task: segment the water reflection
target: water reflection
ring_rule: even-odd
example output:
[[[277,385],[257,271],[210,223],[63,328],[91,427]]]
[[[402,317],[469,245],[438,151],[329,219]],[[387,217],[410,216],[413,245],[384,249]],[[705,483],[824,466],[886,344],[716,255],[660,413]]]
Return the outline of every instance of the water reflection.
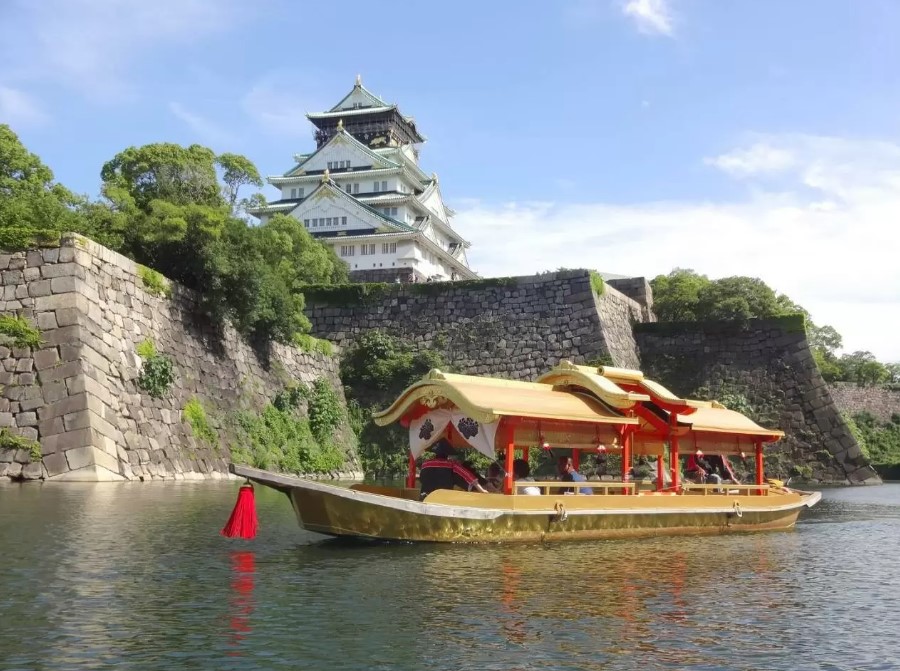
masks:
[[[232,551],[231,555],[232,573],[229,626],[230,631],[229,646],[239,648],[246,635],[252,631],[250,619],[254,609],[253,595],[255,575],[255,553],[248,551]],[[228,655],[237,656],[241,654],[240,650],[231,650]]]
[[[0,669],[130,668],[265,669],[323,668],[412,669],[630,669],[792,669],[879,668],[898,657],[900,548],[900,486],[828,492],[817,514],[793,532],[726,537],[673,538],[546,545],[391,545],[334,543],[299,530],[284,497],[268,490],[256,491],[262,530],[253,544],[223,539],[217,533],[234,504],[234,484],[136,485],[0,487],[0,653]]]

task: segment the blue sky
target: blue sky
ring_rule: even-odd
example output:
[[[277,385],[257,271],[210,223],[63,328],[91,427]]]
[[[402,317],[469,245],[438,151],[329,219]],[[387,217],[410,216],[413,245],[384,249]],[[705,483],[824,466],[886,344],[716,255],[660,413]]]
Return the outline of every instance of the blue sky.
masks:
[[[738,274],[759,276],[844,334],[846,350],[869,349],[885,360],[900,360],[900,266],[895,262],[900,246],[900,84],[899,3],[889,0],[586,0],[428,3],[157,0],[152,3],[121,0],[0,0],[0,122],[8,122],[69,188],[96,195],[101,164],[123,148],[155,141],[194,142],[249,156],[266,175],[290,168],[292,154],[312,148],[311,126],[303,114],[329,108],[348,91],[359,73],[368,88],[413,115],[429,140],[422,150],[423,168],[439,173],[444,197],[459,213],[454,224],[472,243],[470,262],[484,276],[580,266],[648,278],[680,265],[717,277]]]

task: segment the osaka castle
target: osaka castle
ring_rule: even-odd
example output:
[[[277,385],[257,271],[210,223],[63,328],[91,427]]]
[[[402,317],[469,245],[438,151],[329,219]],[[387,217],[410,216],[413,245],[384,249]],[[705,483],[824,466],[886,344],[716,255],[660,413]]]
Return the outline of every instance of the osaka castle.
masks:
[[[442,281],[477,277],[467,264],[466,249],[471,245],[454,230],[450,222],[454,212],[444,204],[436,174],[427,175],[419,165],[419,148],[425,142],[412,117],[404,116],[395,104],[388,104],[365,88],[358,76],[354,88],[327,112],[306,114],[315,127],[316,151],[293,156],[296,164],[282,175],[268,177],[268,182],[280,190],[280,199],[248,210],[263,223],[278,212],[297,218],[313,236],[332,246],[338,256],[349,265],[351,279],[358,281]]]

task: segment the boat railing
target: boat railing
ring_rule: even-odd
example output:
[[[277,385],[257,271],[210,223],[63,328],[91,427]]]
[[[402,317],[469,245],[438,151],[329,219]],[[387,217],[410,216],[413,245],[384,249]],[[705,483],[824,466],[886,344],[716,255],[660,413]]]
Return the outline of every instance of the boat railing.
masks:
[[[524,487],[538,487],[543,495],[559,494],[561,490],[573,490],[565,493],[572,495],[588,495],[580,492],[580,488],[591,488],[592,494],[607,495],[611,493],[619,494],[626,493],[635,494],[635,482],[607,481],[516,481],[513,493],[520,496],[524,495]]]
[[[731,484],[727,483],[711,484],[704,484],[684,483],[683,488],[685,493],[695,492],[700,493],[705,496],[711,494],[728,494],[753,495],[768,496],[771,489],[770,485],[766,484]]]

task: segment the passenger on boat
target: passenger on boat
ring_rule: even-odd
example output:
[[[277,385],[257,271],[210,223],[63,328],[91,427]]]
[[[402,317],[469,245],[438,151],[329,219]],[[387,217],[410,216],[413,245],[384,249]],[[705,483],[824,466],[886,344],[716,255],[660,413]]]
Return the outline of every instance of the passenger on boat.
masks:
[[[569,457],[559,457],[557,466],[561,481],[574,482],[586,482],[586,477],[578,472],[574,467],[573,460]],[[589,487],[582,487],[577,490],[582,494],[592,494],[593,490]],[[569,494],[574,493],[574,487],[563,491]]]
[[[447,439],[441,439],[431,447],[435,456],[423,463],[420,469],[420,499],[424,499],[428,494],[438,489],[452,489],[456,486],[472,491],[487,493],[486,489],[480,485],[476,475],[460,463],[449,458],[454,450]]]
[[[740,482],[733,470],[726,456],[722,455],[710,455],[706,457],[706,461],[709,467],[709,473],[714,474],[719,476],[721,482],[727,482],[739,484]]]
[[[503,492],[503,478],[504,474],[502,469],[498,463],[494,462],[488,468],[486,475],[486,483],[485,488],[490,492]]]
[[[717,474],[713,472],[713,467],[704,455],[702,454],[689,454],[687,460],[685,471],[687,478],[698,484],[717,484],[721,483],[721,477]]]
[[[513,463],[513,474],[515,482],[534,482],[534,480],[530,475],[530,464],[524,459],[515,459]],[[536,486],[517,486],[517,492],[529,495],[541,495],[540,488]]]

